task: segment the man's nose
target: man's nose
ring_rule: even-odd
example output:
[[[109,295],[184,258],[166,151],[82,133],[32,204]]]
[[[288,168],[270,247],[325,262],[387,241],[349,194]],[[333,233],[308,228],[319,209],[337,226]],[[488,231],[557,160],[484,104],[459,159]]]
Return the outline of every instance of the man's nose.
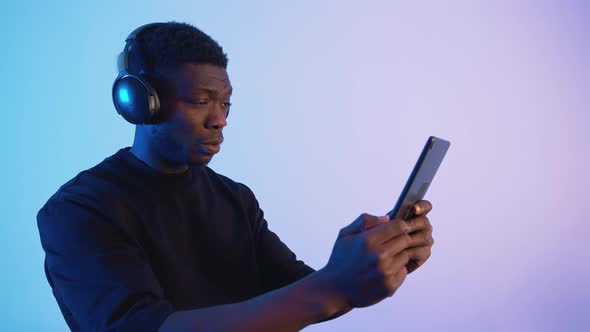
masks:
[[[216,103],[211,109],[206,127],[212,129],[221,129],[227,125],[227,121],[226,119],[227,115],[227,111],[224,105]]]

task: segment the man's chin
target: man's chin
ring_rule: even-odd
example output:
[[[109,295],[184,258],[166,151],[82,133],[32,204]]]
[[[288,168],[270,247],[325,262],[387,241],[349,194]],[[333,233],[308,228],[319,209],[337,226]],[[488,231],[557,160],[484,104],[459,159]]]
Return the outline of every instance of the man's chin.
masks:
[[[208,165],[209,163],[212,159],[214,155],[212,154],[207,154],[197,153],[193,155],[190,155],[189,158],[188,163],[192,166],[199,166]]]

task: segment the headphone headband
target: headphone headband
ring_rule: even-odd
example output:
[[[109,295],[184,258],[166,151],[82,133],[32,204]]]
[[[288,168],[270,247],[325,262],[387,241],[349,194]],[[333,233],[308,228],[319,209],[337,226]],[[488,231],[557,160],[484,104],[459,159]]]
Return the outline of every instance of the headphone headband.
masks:
[[[124,72],[129,72],[129,54],[137,37],[143,32],[153,27],[158,26],[165,24],[166,23],[155,22],[157,23],[151,23],[143,25],[137,28],[131,32],[125,40],[126,44],[123,51],[119,54],[118,59],[118,66],[119,72],[126,71]]]

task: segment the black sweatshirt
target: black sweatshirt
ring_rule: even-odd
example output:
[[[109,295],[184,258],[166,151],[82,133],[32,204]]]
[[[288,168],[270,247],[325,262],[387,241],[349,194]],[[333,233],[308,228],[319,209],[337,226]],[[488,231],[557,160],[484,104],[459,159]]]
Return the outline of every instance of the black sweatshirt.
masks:
[[[248,187],[215,172],[207,166],[195,166],[180,174],[164,174],[156,171],[134,156],[127,146],[95,166],[80,173],[61,187],[38,212],[37,221],[42,245],[45,252],[45,273],[65,320],[72,330],[95,331],[115,330],[128,331],[156,331],[167,317],[174,311],[194,309],[242,301],[291,283],[311,273],[313,269],[301,262],[268,227],[254,194]]]

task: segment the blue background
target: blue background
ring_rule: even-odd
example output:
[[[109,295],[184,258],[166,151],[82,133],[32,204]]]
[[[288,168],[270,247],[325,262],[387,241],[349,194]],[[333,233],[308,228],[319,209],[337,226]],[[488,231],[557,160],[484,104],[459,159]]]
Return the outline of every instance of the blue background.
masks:
[[[367,309],[356,310],[339,319],[307,328],[311,331],[403,331],[587,331],[589,326],[590,268],[588,194],[590,74],[590,9],[587,1],[299,1],[295,2],[261,1],[172,1],[29,2],[4,2],[1,15],[0,90],[2,98],[2,202],[0,232],[2,271],[0,275],[2,329],[17,331],[67,331],[43,273],[43,254],[34,217],[41,206],[67,180],[132,142],[134,128],[115,113],[110,96],[118,55],[129,32],[143,23],[174,20],[194,24],[218,41],[231,58],[228,70],[234,89],[233,104],[223,148],[210,167],[252,187],[273,229],[303,259],[316,269],[325,265],[338,230],[364,212],[382,214],[390,210],[427,136],[436,135],[451,140],[453,144],[427,196],[435,206],[430,218],[435,226],[436,245],[429,263],[409,277],[395,296]]]

